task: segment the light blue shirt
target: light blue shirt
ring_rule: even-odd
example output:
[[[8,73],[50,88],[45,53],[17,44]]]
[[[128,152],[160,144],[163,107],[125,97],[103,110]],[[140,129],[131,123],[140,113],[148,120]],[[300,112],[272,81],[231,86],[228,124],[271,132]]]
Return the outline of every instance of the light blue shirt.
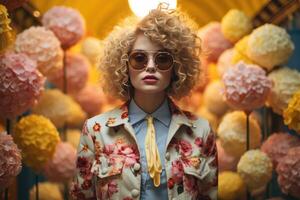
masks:
[[[170,110],[168,104],[167,98],[160,107],[154,112],[150,114],[153,118],[155,128],[156,138],[156,143],[157,143],[161,161],[162,165],[162,171],[160,180],[161,182],[159,187],[155,187],[152,180],[147,171],[147,164],[144,144],[147,130],[147,121],[145,118],[148,114],[144,112],[141,108],[137,106],[133,99],[132,99],[129,106],[129,121],[133,128],[135,132],[139,147],[140,151],[140,157],[141,161],[142,171],[141,193],[140,200],[153,200],[157,199],[166,200],[168,199],[167,186],[167,181],[165,167],[164,159],[165,151],[165,147],[167,139],[171,118]]]

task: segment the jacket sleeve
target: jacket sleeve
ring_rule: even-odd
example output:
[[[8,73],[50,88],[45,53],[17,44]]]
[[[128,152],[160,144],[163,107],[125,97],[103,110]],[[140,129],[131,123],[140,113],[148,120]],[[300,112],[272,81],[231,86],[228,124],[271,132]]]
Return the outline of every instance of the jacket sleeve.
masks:
[[[200,190],[201,198],[199,199],[204,199],[217,200],[218,182],[218,158],[216,144],[216,136],[213,132],[210,126],[207,127],[209,127],[206,132],[205,141],[204,139],[203,153],[206,157],[206,165],[205,167],[207,171],[208,169],[208,174],[205,178],[204,181],[200,181],[198,187],[201,188]]]
[[[87,121],[86,121],[83,126],[83,127],[80,138],[80,142],[77,149],[76,174],[73,181],[70,192],[73,199],[76,200],[96,200],[95,187],[94,177],[91,171],[93,160],[94,162],[94,147],[93,138],[92,134],[88,131]]]

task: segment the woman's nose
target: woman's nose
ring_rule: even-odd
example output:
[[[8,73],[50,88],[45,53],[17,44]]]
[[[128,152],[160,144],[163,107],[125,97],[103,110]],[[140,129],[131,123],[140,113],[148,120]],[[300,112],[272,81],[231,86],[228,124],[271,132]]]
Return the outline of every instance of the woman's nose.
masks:
[[[146,69],[146,71],[156,71],[155,61],[154,60],[152,57],[150,57],[147,64]]]

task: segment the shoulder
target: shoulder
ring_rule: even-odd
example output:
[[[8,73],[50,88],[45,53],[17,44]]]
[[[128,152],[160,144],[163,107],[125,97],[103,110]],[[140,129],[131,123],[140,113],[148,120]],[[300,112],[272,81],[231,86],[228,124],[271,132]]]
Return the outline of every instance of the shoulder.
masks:
[[[188,118],[191,123],[195,133],[204,133],[202,134],[207,135],[212,131],[208,120],[193,113],[189,111],[184,111],[183,109],[182,113]]]
[[[98,131],[95,129],[100,129],[101,127],[105,127],[110,125],[118,123],[125,118],[127,118],[128,114],[127,110],[122,108],[124,107],[122,106],[118,106],[120,107],[115,107],[114,109],[107,111],[95,116],[90,118],[86,120],[86,124],[88,128],[88,130],[93,131]]]

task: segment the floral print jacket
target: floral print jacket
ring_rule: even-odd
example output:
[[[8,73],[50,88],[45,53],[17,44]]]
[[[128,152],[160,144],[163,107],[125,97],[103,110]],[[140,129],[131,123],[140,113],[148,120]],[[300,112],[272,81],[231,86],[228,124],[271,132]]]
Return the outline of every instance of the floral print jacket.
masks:
[[[120,107],[87,120],[84,125],[81,136],[78,148],[77,165],[77,174],[71,188],[71,194],[74,199],[83,200],[129,200],[140,199],[141,168],[138,145],[133,128],[128,121],[128,102]],[[215,141],[215,135],[213,134],[207,121],[197,117],[188,112],[180,110],[172,101],[169,100],[172,116],[166,147],[165,160],[165,165],[168,184],[168,195],[170,200],[208,200],[217,199],[217,186],[218,182],[217,159],[217,153]]]

